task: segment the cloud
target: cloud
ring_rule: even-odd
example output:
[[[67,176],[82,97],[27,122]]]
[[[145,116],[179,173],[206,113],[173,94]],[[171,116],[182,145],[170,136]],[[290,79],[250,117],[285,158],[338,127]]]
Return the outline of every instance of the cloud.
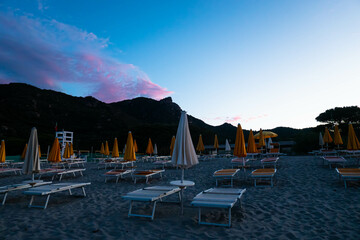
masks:
[[[12,12],[4,13],[0,12],[0,83],[19,82],[27,83],[42,88],[50,89],[71,93],[77,92],[81,95],[91,95],[105,102],[112,102],[141,96],[159,99],[166,97],[172,93],[166,89],[152,82],[148,76],[136,66],[119,61],[112,53],[109,48],[111,44],[109,39],[99,37],[94,34],[70,25],[65,24],[52,19],[41,19],[25,14],[16,14]]]
[[[218,122],[226,122],[232,124],[232,125],[237,126],[238,123],[248,123],[258,119],[264,118],[268,117],[268,114],[261,114],[261,115],[246,117],[239,115],[228,117],[218,117],[220,116],[213,118],[206,118],[206,120],[208,120]]]

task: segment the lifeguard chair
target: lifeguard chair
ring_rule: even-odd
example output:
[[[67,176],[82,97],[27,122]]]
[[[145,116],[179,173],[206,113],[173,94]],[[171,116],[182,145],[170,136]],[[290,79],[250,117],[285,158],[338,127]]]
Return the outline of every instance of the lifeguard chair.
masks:
[[[57,131],[56,134],[56,139],[57,137],[61,146],[61,156],[63,156],[65,148],[66,143],[73,143],[73,132],[62,130],[64,131]]]

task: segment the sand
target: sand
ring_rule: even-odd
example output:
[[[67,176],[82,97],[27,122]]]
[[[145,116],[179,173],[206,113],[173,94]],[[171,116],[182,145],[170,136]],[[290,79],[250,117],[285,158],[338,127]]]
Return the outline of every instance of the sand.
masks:
[[[185,171],[185,178],[194,181],[196,185],[185,190],[184,215],[180,215],[179,205],[171,203],[158,204],[154,221],[142,218],[127,218],[129,202],[121,198],[122,194],[147,186],[158,185],[168,185],[170,181],[180,179],[180,171],[173,168],[166,169],[163,180],[153,179],[146,185],[144,180],[134,184],[129,177],[116,184],[114,180],[105,184],[103,174],[106,170],[102,169],[98,170],[96,163],[88,163],[83,177],[65,177],[64,182],[92,182],[86,189],[87,197],[68,196],[67,192],[52,195],[47,210],[28,208],[29,198],[20,191],[10,193],[5,206],[0,208],[0,239],[190,239],[223,238],[240,239],[359,239],[360,229],[360,187],[358,183],[352,184],[346,189],[334,170],[322,165],[320,160],[309,156],[288,157],[284,156],[279,161],[275,187],[266,186],[254,188],[252,180],[241,178],[234,182],[234,187],[247,189],[242,200],[242,208],[237,204],[232,210],[232,228],[197,225],[197,209],[190,206],[191,199],[201,191],[215,186],[215,181],[212,175],[213,171],[223,168],[231,168],[230,159],[220,159],[203,162]],[[203,212],[207,219],[226,222],[227,211],[214,209]],[[10,176],[0,176],[0,186],[20,182],[29,178],[29,176]],[[151,210],[150,205],[137,205],[136,210],[140,213],[147,213]],[[139,169],[154,168],[150,163],[137,163]]]

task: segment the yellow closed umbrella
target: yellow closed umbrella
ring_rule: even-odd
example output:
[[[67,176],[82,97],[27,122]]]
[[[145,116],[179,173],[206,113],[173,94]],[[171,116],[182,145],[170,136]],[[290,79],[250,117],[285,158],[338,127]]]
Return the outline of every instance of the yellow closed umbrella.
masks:
[[[205,150],[204,144],[203,143],[202,136],[200,133],[198,143],[196,149],[196,150],[200,152],[201,155],[201,152]]]
[[[63,158],[70,158],[70,151],[69,144],[66,142],[64,151]]]
[[[134,150],[136,154],[138,152],[138,148],[136,140],[135,139],[133,143],[134,145]]]
[[[3,140],[1,141],[0,152],[0,163],[4,163],[6,158],[5,143],[5,141]]]
[[[74,155],[73,145],[70,141],[70,157]]]
[[[133,138],[131,132],[132,131],[129,131],[127,139],[126,148],[125,146],[124,160],[129,161],[136,161],[136,158],[135,151],[133,143],[134,143]]]
[[[219,145],[217,136],[215,133],[214,144],[214,148],[217,149],[219,148]]]
[[[323,139],[324,140],[324,144],[325,142],[328,149],[328,144],[332,142],[333,142],[333,140],[327,127],[325,127],[325,131]]]
[[[266,145],[265,142],[265,137],[264,137],[262,129],[260,129],[259,136],[259,145],[261,148],[265,146]]]
[[[251,129],[249,135],[248,139],[247,152],[248,153],[258,153],[256,146],[254,137],[253,132]]]
[[[59,138],[55,138],[54,142],[51,149],[48,157],[48,161],[55,163],[61,162],[61,156],[60,145],[58,139]]]
[[[25,157],[28,145],[27,146],[27,142],[23,150],[21,157],[21,159],[25,159]]]
[[[334,134],[334,144],[338,146],[339,149],[339,145],[342,145],[343,143],[340,133],[338,126],[339,125],[335,125]]]
[[[115,138],[114,141],[114,143],[112,151],[112,157],[115,158],[119,157],[119,153],[118,144],[117,138]]]
[[[173,136],[171,141],[170,150],[170,155],[171,157],[174,149],[175,141],[176,140],[175,136]]]
[[[146,150],[146,153],[150,155],[154,152],[154,151],[153,147],[152,142],[150,137],[148,143]]]
[[[234,156],[241,157],[246,157],[247,155],[245,145],[245,143],[243,131],[240,124],[238,124],[236,136],[234,151]]]
[[[38,146],[39,150],[39,158],[41,158],[41,150],[40,145]]]
[[[351,123],[349,125],[348,135],[348,139],[347,148],[349,150],[360,150],[360,144],[358,138],[357,138],[353,127]]]
[[[101,142],[100,154],[104,154],[105,150],[104,148],[104,144],[102,143]]]
[[[105,146],[104,155],[109,156],[110,154],[108,142],[107,140],[105,143]]]

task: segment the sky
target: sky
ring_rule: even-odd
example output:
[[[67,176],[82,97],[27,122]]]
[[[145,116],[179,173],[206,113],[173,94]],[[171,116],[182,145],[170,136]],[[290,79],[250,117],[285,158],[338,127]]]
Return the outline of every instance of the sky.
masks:
[[[23,82],[45,89],[52,89],[76,96],[91,96],[108,103],[142,96],[159,100],[169,96],[187,113],[212,125],[220,125],[226,122],[236,125],[240,123],[244,129],[269,129],[281,126],[297,128],[313,127],[319,124],[315,119],[321,112],[336,107],[360,105],[360,1],[310,0],[290,1],[190,0],[129,0],[125,1],[63,0],[1,0],[0,5],[0,83]]]

